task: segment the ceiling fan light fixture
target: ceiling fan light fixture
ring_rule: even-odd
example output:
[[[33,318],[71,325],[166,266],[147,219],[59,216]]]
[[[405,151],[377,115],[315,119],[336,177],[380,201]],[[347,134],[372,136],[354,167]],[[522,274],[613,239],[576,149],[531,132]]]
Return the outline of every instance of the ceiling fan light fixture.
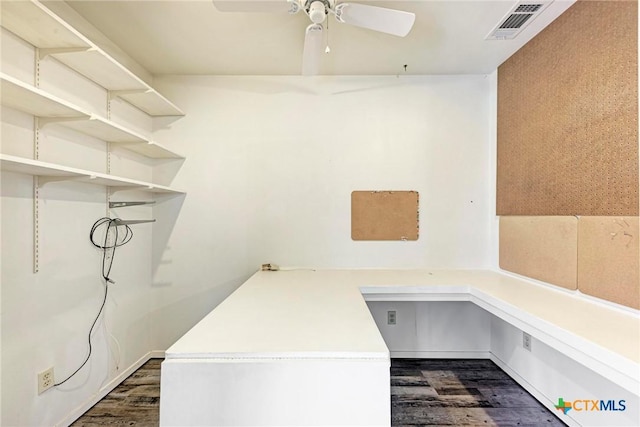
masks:
[[[303,55],[302,75],[308,76],[317,75],[319,70],[321,50],[323,45],[323,27],[319,24],[311,24],[306,28]]]
[[[323,23],[326,18],[326,11],[324,3],[320,0],[316,0],[311,3],[308,13],[309,17],[313,23],[318,24]]]

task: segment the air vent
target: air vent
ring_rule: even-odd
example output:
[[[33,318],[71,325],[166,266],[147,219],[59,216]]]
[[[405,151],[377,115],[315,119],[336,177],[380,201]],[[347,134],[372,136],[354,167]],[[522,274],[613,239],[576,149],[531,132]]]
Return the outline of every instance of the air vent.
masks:
[[[519,29],[525,24],[528,19],[532,17],[533,14],[527,13],[525,14],[512,14],[500,25],[499,29]]]
[[[487,36],[485,39],[490,40],[504,40],[513,39],[549,5],[554,0],[541,0],[536,2],[528,2],[518,3],[507,13]]]
[[[536,12],[543,6],[540,4],[520,4],[522,5],[518,5],[514,11],[516,13],[531,13]]]

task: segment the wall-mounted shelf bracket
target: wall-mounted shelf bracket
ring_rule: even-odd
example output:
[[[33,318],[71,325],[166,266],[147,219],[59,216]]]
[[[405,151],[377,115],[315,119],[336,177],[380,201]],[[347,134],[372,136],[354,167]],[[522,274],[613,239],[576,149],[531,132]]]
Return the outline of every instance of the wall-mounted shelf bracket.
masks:
[[[109,202],[109,208],[117,208],[133,206],[147,205],[151,205],[157,203],[154,201],[131,201],[129,202]]]
[[[91,50],[93,48],[87,47],[68,47],[64,48],[38,48],[38,59],[41,60],[50,55],[69,53],[86,52]]]
[[[139,94],[143,94],[152,92],[152,90],[150,89],[134,89],[130,90],[109,90],[108,93],[109,100],[110,100],[121,97],[124,95]]]
[[[157,221],[155,219],[143,220],[124,220],[116,218],[114,221],[116,225],[117,226],[126,225],[130,225],[148,223],[152,223]]]

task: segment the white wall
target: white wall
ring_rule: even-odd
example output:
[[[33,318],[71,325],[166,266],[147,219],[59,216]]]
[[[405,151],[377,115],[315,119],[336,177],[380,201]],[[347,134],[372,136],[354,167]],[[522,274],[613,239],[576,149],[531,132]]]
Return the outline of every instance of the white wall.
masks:
[[[489,247],[492,215],[491,120],[492,78],[483,76],[324,78],[278,77],[166,77],[157,79],[154,86],[188,113],[182,120],[151,119],[125,103],[116,102],[112,119],[144,134],[154,138],[188,157],[184,163],[168,161],[155,166],[147,159],[118,149],[112,156],[113,173],[133,178],[169,183],[188,192],[187,197],[159,198],[157,206],[109,212],[126,218],[156,217],[157,224],[136,226],[134,240],[117,253],[112,276],[118,282],[112,286],[104,317],[93,334],[94,352],[90,364],[68,384],[37,396],[36,373],[53,365],[57,381],[73,371],[86,354],[86,335],[101,301],[100,254],[87,242],[90,224],[106,214],[106,188],[79,183],[50,183],[41,190],[41,272],[32,273],[32,177],[11,173],[2,173],[2,302],[2,425],[50,425],[66,420],[94,398],[104,386],[151,351],[166,348],[242,283],[262,262],[314,267],[481,268],[492,264]],[[416,242],[353,242],[350,238],[350,192],[365,189],[418,190],[421,198],[421,238]],[[40,160],[105,172],[106,144],[51,124],[42,137]],[[106,116],[106,91],[47,57],[41,65],[41,88]],[[33,117],[4,107],[2,111],[2,153],[33,158]],[[2,29],[2,71],[29,83],[34,83],[34,48]],[[114,200],[149,198],[143,193],[118,193]]]
[[[448,301],[426,302],[402,301],[395,302],[379,301],[368,301],[367,304],[391,354],[391,357],[432,358],[488,358],[490,354],[491,315],[483,309],[470,302],[454,302]],[[396,311],[396,325],[389,324],[387,318],[388,311]]]
[[[164,245],[172,231],[185,197],[159,197],[157,206],[110,210],[109,215],[133,219],[156,218],[158,223],[134,226],[134,240],[117,251],[111,276],[116,282],[110,289],[104,316],[94,329],[92,358],[86,367],[65,384],[37,396],[37,373],[53,366],[56,381],[60,381],[75,370],[87,355],[87,334],[101,303],[104,287],[101,277],[101,253],[89,243],[88,236],[91,224],[107,214],[105,187],[75,182],[50,183],[40,189],[40,272],[33,274],[33,181],[32,176],[3,172],[1,178],[1,280],[2,416],[0,424],[8,426],[43,426],[70,422],[113,382],[155,350],[163,350],[220,302],[253,271],[243,261],[245,244],[226,239],[206,246],[189,246],[176,251]],[[102,141],[50,124],[40,133],[40,160],[106,173],[107,145]],[[106,90],[47,57],[41,64],[41,88],[104,117],[107,113]],[[1,153],[33,158],[34,124],[32,116],[7,108],[1,108]],[[2,28],[2,71],[31,85],[35,82],[34,48]],[[154,173],[153,160],[114,147],[111,164],[112,174],[151,182]],[[151,136],[153,122],[150,117],[124,102],[115,100],[112,105],[112,120],[145,135]],[[111,200],[149,200],[151,195],[129,191],[116,193]],[[221,249],[234,260],[219,268],[209,263]],[[244,230],[243,221],[233,224],[219,224],[225,231]],[[177,173],[181,162],[163,161],[162,168]],[[180,264],[171,274],[162,275],[162,268]],[[209,211],[201,209],[201,220],[209,219]],[[168,144],[179,152],[180,140]]]
[[[93,338],[94,349],[91,361],[77,376],[58,388],[37,396],[37,372],[53,366],[56,381],[60,381],[75,370],[87,355],[87,332],[101,304],[104,287],[100,279],[100,255],[89,242],[88,233],[93,222],[106,214],[106,188],[80,183],[52,183],[41,188],[39,273],[33,274],[33,181],[30,176],[2,172],[2,179],[2,367],[2,425],[52,425],[79,406],[112,378],[149,351],[148,325],[143,322],[148,304],[145,292],[150,280],[151,226],[137,229],[135,239],[120,251],[113,270],[113,277],[118,283],[111,288],[104,319],[97,325]],[[49,126],[41,136],[40,159],[97,171],[105,172],[106,143],[53,126]],[[69,99],[104,116],[106,112],[106,91],[49,59],[42,63],[42,88]],[[33,117],[4,107],[2,113],[2,152],[29,158],[33,157]],[[28,83],[34,84],[34,48],[2,29],[2,57],[3,71]],[[151,170],[144,165],[130,173],[143,179],[151,176]],[[117,168],[125,164],[116,159],[113,164]],[[151,121],[147,119],[146,128],[150,131]],[[145,126],[144,119],[138,125]]]
[[[249,263],[255,266],[267,261],[286,266],[351,268],[370,267],[413,268],[417,267],[468,268],[489,267],[492,263],[490,247],[493,206],[492,187],[494,171],[491,167],[493,76],[372,77],[246,77],[168,76],[156,79],[154,85],[184,109],[188,116],[154,133],[162,143],[180,142],[188,158],[175,184],[190,191],[175,229],[189,223],[169,246],[195,244],[209,246],[224,238],[229,242],[246,242]],[[353,242],[350,237],[350,193],[354,190],[417,190],[420,194],[420,239],[415,242]],[[222,267],[234,259],[221,255],[205,261]],[[206,220],[195,223],[189,212],[199,215],[205,209]],[[240,220],[245,226],[242,232],[226,229]],[[223,223],[221,232],[209,237]]]

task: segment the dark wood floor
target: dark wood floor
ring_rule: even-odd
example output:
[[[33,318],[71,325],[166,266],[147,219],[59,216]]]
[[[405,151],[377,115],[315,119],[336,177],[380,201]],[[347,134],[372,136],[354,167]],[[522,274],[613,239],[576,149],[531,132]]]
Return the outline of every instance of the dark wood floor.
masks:
[[[564,424],[538,402],[490,360],[393,359],[391,370],[392,426],[527,426],[534,427],[547,426],[563,426]],[[157,426],[159,421],[160,367],[161,359],[151,359],[75,422],[72,426],[77,427],[114,426]]]
[[[564,424],[490,360],[468,359],[392,359],[391,378],[392,426],[529,426],[533,427],[548,426],[564,426]]]
[[[82,416],[72,424],[72,427],[119,426],[129,426],[150,427],[159,425],[160,379],[160,365],[163,359],[151,359],[137,370]]]

